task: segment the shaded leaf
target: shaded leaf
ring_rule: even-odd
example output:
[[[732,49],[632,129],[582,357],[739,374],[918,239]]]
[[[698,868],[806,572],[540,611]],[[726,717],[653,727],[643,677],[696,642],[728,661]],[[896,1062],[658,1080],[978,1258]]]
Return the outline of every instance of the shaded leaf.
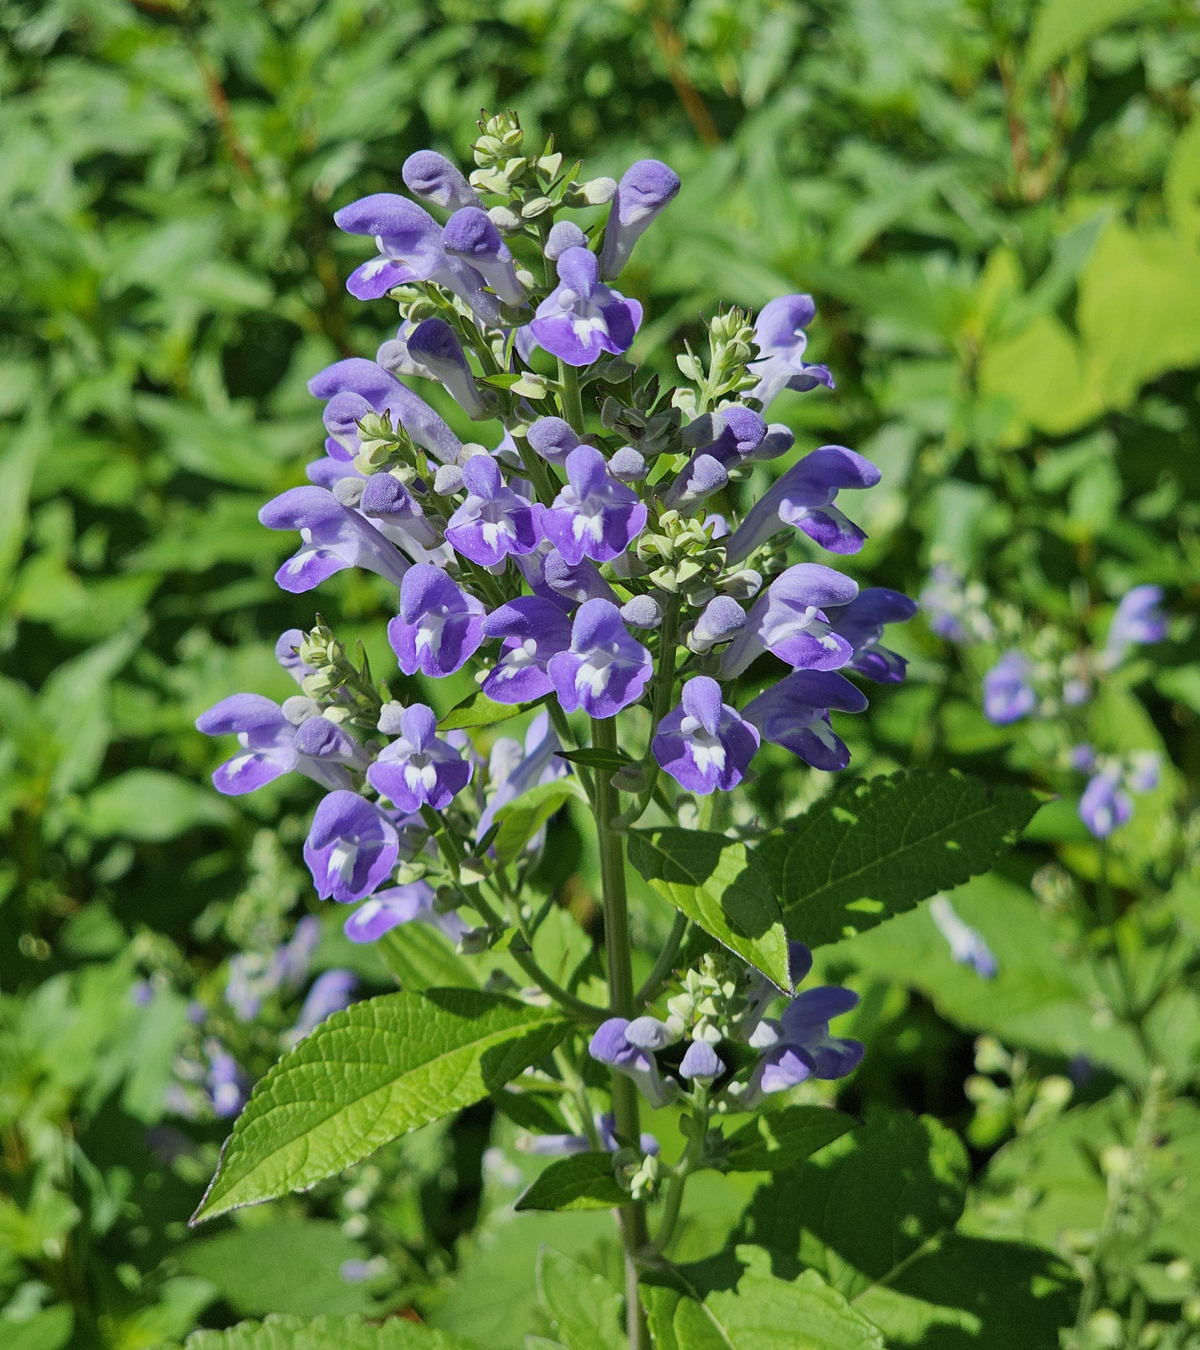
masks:
[[[732,1171],[786,1171],[853,1129],[856,1123],[852,1118],[836,1111],[816,1106],[794,1105],[779,1111],[763,1111],[726,1138],[730,1149],[723,1168]]]
[[[518,1210],[567,1210],[612,1208],[628,1201],[628,1195],[620,1187],[613,1173],[613,1155],[602,1152],[589,1152],[566,1157],[551,1163],[520,1196],[513,1207]]]

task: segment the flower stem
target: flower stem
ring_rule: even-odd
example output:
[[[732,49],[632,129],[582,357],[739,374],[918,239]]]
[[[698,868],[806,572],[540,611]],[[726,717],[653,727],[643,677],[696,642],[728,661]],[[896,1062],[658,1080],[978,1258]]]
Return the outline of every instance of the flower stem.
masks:
[[[619,809],[618,795],[604,770],[595,774],[597,817],[603,891],[603,905],[611,1015],[632,1018],[635,1010],[625,873],[624,843],[622,834],[612,826]],[[631,1201],[620,1208],[620,1228],[625,1252],[627,1321],[629,1350],[648,1350],[648,1331],[638,1292],[637,1253],[649,1242],[645,1202]],[[612,1100],[616,1135],[636,1147],[640,1138],[639,1104],[636,1084],[622,1073],[612,1073]],[[616,751],[617,743],[615,718],[592,720],[592,739],[594,748]]]
[[[586,432],[577,369],[559,358],[560,399],[564,417],[576,433],[582,436]]]

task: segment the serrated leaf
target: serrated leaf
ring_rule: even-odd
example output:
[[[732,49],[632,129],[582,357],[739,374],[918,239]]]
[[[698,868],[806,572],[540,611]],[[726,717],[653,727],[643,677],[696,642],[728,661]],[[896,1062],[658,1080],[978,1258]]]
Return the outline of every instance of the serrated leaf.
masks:
[[[219,1168],[192,1222],[308,1187],[356,1162],[391,1140],[484,1097],[550,1052],[569,1028],[554,1010],[536,1008],[502,996],[462,989],[390,994],[361,1002],[333,1015],[276,1064],[256,1088],[225,1146]]]
[[[563,1158],[552,1163],[543,1171],[516,1201],[514,1209],[552,1211],[611,1208],[627,1202],[628,1196],[617,1183],[613,1170],[613,1154],[597,1152],[589,1152]]]
[[[728,1137],[729,1151],[723,1169],[733,1171],[786,1171],[850,1131],[857,1124],[852,1118],[834,1110],[816,1106],[794,1105],[779,1111],[761,1113]]]
[[[769,1254],[754,1248],[738,1248],[738,1256],[749,1264],[737,1283],[737,1290],[715,1290],[701,1303],[689,1297],[679,1298],[670,1321],[676,1350],[883,1350],[884,1342],[880,1331],[815,1272],[807,1269],[794,1280],[781,1279],[772,1273]]]
[[[628,859],[651,887],[724,945],[754,965],[784,990],[790,990],[786,934],[774,885],[768,872],[759,865],[752,847],[715,833],[674,828],[631,831],[628,836]]]
[[[539,700],[524,704],[507,704],[495,702],[486,696],[480,689],[457,704],[438,721],[438,730],[442,732],[488,726],[518,717],[543,701]]]
[[[855,935],[907,910],[940,890],[950,889],[987,870],[1010,847],[1041,804],[1030,791],[1010,785],[991,786],[963,773],[913,770],[874,779],[851,781],[814,805],[794,826],[762,847],[761,859],[774,870],[788,934],[814,947]],[[790,836],[791,842],[784,854],[780,840]]]
[[[469,1342],[396,1316],[381,1323],[368,1323],[355,1316],[342,1318],[323,1316],[308,1320],[292,1314],[270,1315],[262,1322],[246,1322],[223,1331],[203,1330],[193,1332],[186,1341],[186,1350],[477,1350]]]
[[[626,1342],[618,1320],[622,1299],[608,1281],[594,1274],[579,1262],[543,1246],[539,1252],[537,1275],[539,1301],[553,1323],[554,1333],[569,1350],[623,1350]]]
[[[615,772],[635,761],[623,751],[589,747],[573,751],[556,751],[557,757],[582,766]]]
[[[577,780],[568,777],[534,787],[499,809],[494,816],[500,827],[492,846],[500,864],[504,865],[514,860],[525,846],[551,817],[573,797],[586,800]]]

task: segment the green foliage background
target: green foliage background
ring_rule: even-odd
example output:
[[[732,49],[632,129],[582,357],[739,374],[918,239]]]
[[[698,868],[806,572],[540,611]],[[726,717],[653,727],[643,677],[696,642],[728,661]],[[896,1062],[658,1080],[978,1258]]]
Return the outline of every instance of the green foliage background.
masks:
[[[466,160],[479,108],[508,106],[599,175],[651,153],[681,172],[683,193],[640,246],[622,284],[648,307],[636,354],[666,369],[702,310],[811,289],[820,307],[810,350],[836,370],[839,390],[776,404],[804,447],[837,440],[875,459],[885,479],[856,514],[872,536],[850,571],[915,594],[931,561],[950,556],[1030,612],[1066,616],[1076,575],[1108,597],[1153,580],[1186,615],[1200,584],[1200,118],[1200,11],[1186,0],[448,0],[139,0],[6,0],[0,8],[0,820],[0,1341],[23,1350],[138,1350],[269,1312],[345,1315],[416,1306],[427,1320],[498,1350],[554,1328],[554,1271],[533,1288],[540,1241],[618,1278],[605,1215],[513,1216],[509,1205],[534,1165],[510,1151],[514,1128],[487,1103],[415,1133],[341,1179],[193,1237],[186,1228],[228,1125],[164,1120],[163,1093],[198,997],[256,1078],[275,1060],[295,998],[247,1028],[222,1011],[223,962],[236,947],[270,945],[288,910],[319,912],[298,859],[315,789],[292,778],[231,804],[207,787],[218,753],[192,720],[227,693],[294,691],[271,655],[279,631],[311,623],[312,598],[283,596],[271,576],[294,542],[256,524],[262,500],[300,481],[322,435],[304,380],[340,355],[370,355],[387,332],[388,306],[354,303],[342,286],[362,249],[331,227],[335,207],[367,192],[395,190],[404,156],[427,144]],[[1200,1185],[1200,997],[1185,979],[1138,1037],[1103,1015],[1104,993],[1029,892],[1029,877],[1052,856],[1086,880],[1099,864],[1066,803],[1005,866],[954,899],[1000,957],[993,985],[952,963],[923,909],[831,950],[829,969],[865,995],[849,1033],[868,1041],[867,1063],[839,1101],[855,1114],[887,1107],[927,1113],[905,1147],[952,1195],[921,1235],[952,1231],[930,1273],[852,1252],[847,1267],[800,1252],[901,1345],[1052,1346],[1074,1298],[1062,1234],[1103,1222],[1106,1190],[1096,1158],[1130,1131],[1128,1089],[1144,1089],[1152,1059],[1170,1066],[1174,1094],[1159,1198],[1166,1235],[1127,1262],[1144,1308],[1170,1323],[1185,1293],[1164,1262],[1200,1259],[1196,1211],[1171,1184]],[[1153,895],[1191,864],[1190,799],[1200,762],[1200,646],[1184,623],[1157,673],[1145,666],[1095,714],[1103,748],[1166,748],[1172,768],[1122,838],[1117,881]],[[914,677],[845,729],[861,772],[959,765],[1026,782],[1037,752],[981,719],[976,681],[918,621],[901,637]],[[1084,1055],[1099,1071],[1050,1133],[1012,1133],[1009,1105],[975,1113],[963,1090],[977,1034],[991,1033],[1051,1077]],[[773,1202],[747,1177],[698,1179],[678,1259],[695,1261],[758,1239]],[[386,587],[346,571],[321,591],[324,617],[388,671]],[[595,862],[586,834],[559,820],[552,836],[564,955],[595,917]],[[754,801],[766,820],[794,814],[828,784],[779,757],[761,774]],[[316,967],[353,964],[368,991],[395,987],[374,950],[352,951],[329,922]],[[1200,908],[1178,884],[1164,907],[1186,921],[1171,960],[1195,968]],[[660,1344],[691,1346],[666,1289],[651,1311]],[[807,1188],[853,1184],[834,1145]],[[636,918],[647,948],[661,937],[662,914],[645,895]],[[795,1277],[793,1269],[751,1261],[743,1282]],[[343,1261],[382,1259],[364,1284],[338,1276]],[[467,690],[425,689],[440,711]],[[745,1345],[791,1344],[752,1327]],[[1006,1296],[973,1286],[987,1267]],[[148,977],[150,1003],[129,996]]]

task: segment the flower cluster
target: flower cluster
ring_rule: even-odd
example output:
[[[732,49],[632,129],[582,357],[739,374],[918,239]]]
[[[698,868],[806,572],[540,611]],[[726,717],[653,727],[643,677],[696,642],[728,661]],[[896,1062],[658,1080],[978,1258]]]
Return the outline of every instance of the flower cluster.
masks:
[[[437,679],[472,669],[486,710],[460,727],[545,703],[523,743],[499,738],[485,763],[463,731],[445,731],[427,703],[398,700],[322,626],[281,635],[276,654],[301,691],[281,704],[251,693],[225,699],[196,722],[205,734],[236,736],[239,749],[213,776],[218,791],[237,795],[295,771],[325,788],[303,850],[319,897],[358,905],[344,924],[352,941],[373,941],[395,925],[421,919],[473,951],[502,933],[478,886],[502,867],[493,844],[510,801],[569,772],[558,752],[579,745],[583,714],[598,726],[643,703],[651,724],[642,746],[618,747],[625,766],[611,782],[629,797],[626,825],[664,798],[662,773],[692,795],[730,791],[745,779],[764,741],[783,747],[819,770],[844,769],[850,757],[830,714],[862,712],[868,701],[850,675],[888,684],[904,679],[905,660],[882,644],[884,626],[910,618],[917,606],[894,590],[868,589],[821,561],[779,566],[781,536],[834,556],[857,553],[866,536],[843,511],[838,493],[872,488],[880,471],[853,450],[828,444],[794,459],[739,521],[713,511],[730,483],[794,449],[792,431],[765,418],[778,393],[834,384],[827,368],[803,360],[814,307],[810,296],[782,296],[754,318],[736,309],[710,322],[708,361],[690,352],[679,363],[690,384],[669,395],[628,360],[644,314],[615,284],[639,237],[679,191],[679,178],[656,160],[637,162],[619,179],[578,180],[548,144],[540,155],[526,151],[512,116],[483,121],[470,177],[432,150],[409,157],[401,173],[409,196],[381,192],[335,213],[341,230],[373,239],[376,251],[346,283],[356,298],[397,302],[401,324],[373,359],[345,358],[313,377],[308,388],[324,405],[325,455],[308,466],[309,485],[289,489],[261,509],[264,526],[299,533],[300,547],[276,574],[284,591],[308,592],[344,568],[366,568],[398,589],[387,636],[402,675]],[[745,994],[743,976],[707,971],[671,1018],[608,1019],[591,1042],[594,1057],[635,1078],[651,1100],[664,1101],[679,1084],[660,1077],[654,1054],[688,1035],[677,1077],[711,1084],[730,1075],[717,1047],[728,1037],[761,1054],[754,1072],[722,1089],[747,1104],[805,1079],[849,1073],[862,1047],[829,1036],[828,1022],[857,1001],[842,989],[813,989],[792,998],[776,1021],[762,1015],[776,988]],[[465,443],[407,382],[442,385],[470,421],[502,424],[498,444]],[[458,916],[464,907],[485,920],[480,930]],[[812,961],[799,947],[797,979]]]

